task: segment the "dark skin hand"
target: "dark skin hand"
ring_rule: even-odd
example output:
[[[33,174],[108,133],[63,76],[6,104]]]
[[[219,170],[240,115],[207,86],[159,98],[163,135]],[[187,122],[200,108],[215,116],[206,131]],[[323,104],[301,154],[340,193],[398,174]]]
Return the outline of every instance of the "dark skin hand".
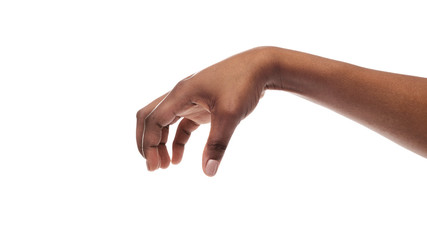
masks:
[[[171,162],[177,165],[182,159],[185,145],[191,134],[200,124],[211,123],[210,133],[202,156],[202,166],[206,175],[214,176],[221,161],[230,139],[239,122],[252,112],[265,90],[272,89],[288,91],[327,107],[364,125],[422,156],[427,157],[427,78],[416,77],[390,73],[368,69],[345,63],[300,52],[274,47],[259,47],[240,53],[207,68],[182,80],[169,92],[138,111],[136,137],[139,151],[147,161],[147,168],[151,171],[161,168],[167,168]],[[168,126],[180,120],[172,147],[172,161],[165,145],[168,138]]]

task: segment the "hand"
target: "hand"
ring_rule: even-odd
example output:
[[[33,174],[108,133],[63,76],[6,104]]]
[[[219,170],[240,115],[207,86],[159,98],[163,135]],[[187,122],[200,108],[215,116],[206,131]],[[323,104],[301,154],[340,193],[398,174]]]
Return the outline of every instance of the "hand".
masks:
[[[171,91],[152,102],[137,113],[137,129],[136,134],[138,147],[141,153],[147,160],[147,168],[152,171],[160,167],[167,168],[170,163],[169,154],[165,146],[168,136],[168,126],[183,118],[178,126],[173,145],[172,163],[176,164],[181,161],[185,144],[194,130],[201,124],[211,122],[211,130],[203,153],[202,164],[205,174],[211,177],[215,174],[232,135],[239,122],[247,116],[256,106],[265,89],[277,89],[296,93],[300,96],[338,112],[368,127],[423,156],[427,157],[427,98],[427,78],[422,78],[373,70],[305,53],[273,47],[260,47],[238,54],[212,66],[179,82]]]
[[[221,161],[230,139],[236,127],[256,106],[266,87],[266,75],[268,63],[271,59],[268,55],[268,48],[256,48],[251,50],[238,54],[192,75],[181,81],[168,93],[160,97],[145,107],[138,111],[136,135],[138,148],[142,156],[146,158],[148,170],[153,171],[159,168],[167,168],[171,160],[165,144],[168,139],[169,125],[173,124],[182,118],[178,126],[172,148],[172,164],[178,164],[182,159],[185,145],[193,131],[197,129],[199,125],[211,122],[210,133],[202,156],[202,166],[206,175],[214,176]]]

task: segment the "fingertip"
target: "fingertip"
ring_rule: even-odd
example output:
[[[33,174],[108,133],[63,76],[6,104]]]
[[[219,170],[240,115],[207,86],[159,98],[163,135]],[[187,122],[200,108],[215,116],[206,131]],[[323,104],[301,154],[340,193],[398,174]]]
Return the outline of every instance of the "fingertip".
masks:
[[[150,149],[150,151],[146,151],[146,159],[147,169],[150,171],[155,171],[155,170],[160,168],[161,166],[161,162],[159,154],[157,150],[157,149],[152,148],[154,149]]]
[[[204,171],[207,176],[212,177],[216,175],[220,162],[218,160],[210,159],[209,159],[206,164]]]
[[[181,161],[182,160],[172,160],[172,164],[174,165],[178,165]]]
[[[160,166],[161,169],[165,169],[169,167],[170,163],[170,160],[169,162],[165,161],[166,162],[162,162]]]
[[[165,145],[163,144],[159,146],[158,149],[160,160],[160,168],[165,169],[170,165],[171,160],[169,154]]]
[[[177,154],[173,154],[171,162],[172,164],[177,165],[182,161],[182,155],[180,156]]]
[[[148,171],[152,172],[156,169],[153,169],[151,168],[149,163],[147,159],[146,162],[146,166]]]

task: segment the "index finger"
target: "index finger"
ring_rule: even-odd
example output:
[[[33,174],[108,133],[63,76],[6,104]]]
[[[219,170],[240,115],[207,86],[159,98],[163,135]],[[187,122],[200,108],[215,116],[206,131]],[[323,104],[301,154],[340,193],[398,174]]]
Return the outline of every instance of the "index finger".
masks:
[[[136,135],[137,146],[139,151],[144,158],[146,158],[145,157],[142,150],[142,140],[144,128],[144,121],[145,119],[153,110],[168,94],[169,93],[166,93],[153,101],[149,104],[143,108],[138,111],[136,115],[137,118]]]
[[[171,92],[158,104],[144,120],[144,127],[142,135],[142,155],[146,158],[147,162],[147,166],[149,170],[153,171],[161,166],[161,162],[165,163],[165,167],[169,164],[170,159],[168,155],[163,154],[163,160],[161,154],[165,152],[159,152],[159,147],[165,150],[163,147],[167,140],[167,135],[165,136],[166,131],[163,130],[170,125],[176,122],[179,118],[176,113],[183,105],[180,98]],[[166,161],[169,161],[167,164]]]
[[[165,152],[163,146],[159,154],[159,146],[165,144],[167,140],[167,136],[163,136],[165,133],[164,128],[167,128],[171,124],[175,123],[180,117],[179,113],[192,106],[190,98],[187,94],[187,87],[186,81],[196,75],[194,74],[181,81],[168,93],[157,99],[141,110],[137,115],[138,119],[137,124],[137,138],[138,148],[143,157],[147,160],[147,168],[152,171],[161,166],[160,162],[166,162],[170,158]],[[164,164],[165,168],[168,164]]]

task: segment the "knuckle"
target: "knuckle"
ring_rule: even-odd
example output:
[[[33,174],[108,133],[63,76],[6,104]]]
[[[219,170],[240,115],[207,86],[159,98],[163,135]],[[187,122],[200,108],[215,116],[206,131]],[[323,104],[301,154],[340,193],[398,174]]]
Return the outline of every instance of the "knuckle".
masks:
[[[227,144],[221,141],[214,141],[212,142],[211,142],[207,144],[207,148],[211,151],[219,153],[223,153],[226,149],[227,148]]]
[[[240,122],[243,117],[243,114],[239,111],[231,109],[225,109],[218,114],[218,118],[222,120],[221,121],[225,122],[231,125],[236,125]]]
[[[237,102],[230,101],[218,108],[217,114],[218,113],[223,118],[231,120],[236,119],[238,119],[242,117],[242,110],[244,109],[241,105],[241,104]]]
[[[145,116],[144,119],[144,123],[146,126],[150,124],[150,122],[151,124],[153,120],[152,119],[152,115],[147,115],[149,116]]]
[[[177,141],[174,141],[173,144],[173,146],[178,147],[176,146],[180,147],[184,147],[185,145],[185,143]]]
[[[239,109],[237,108],[229,107],[231,108],[228,108],[224,109],[221,113],[222,117],[226,119],[235,119],[239,117],[240,115]]]
[[[185,136],[190,137],[191,136],[191,132],[186,129],[181,129],[181,131]]]
[[[153,113],[149,114],[145,116],[144,120],[146,124],[150,124],[154,122],[155,120],[155,115],[156,114]]]
[[[137,118],[142,119],[143,119],[146,114],[146,112],[144,108],[140,109],[138,112],[137,110],[136,116]]]
[[[177,91],[182,91],[187,84],[185,80],[182,80],[180,81],[175,85],[174,90]]]
[[[155,114],[150,114],[150,115],[146,117],[144,121],[145,121],[145,125],[148,127],[154,127],[163,128],[163,126],[159,123],[157,118]]]

